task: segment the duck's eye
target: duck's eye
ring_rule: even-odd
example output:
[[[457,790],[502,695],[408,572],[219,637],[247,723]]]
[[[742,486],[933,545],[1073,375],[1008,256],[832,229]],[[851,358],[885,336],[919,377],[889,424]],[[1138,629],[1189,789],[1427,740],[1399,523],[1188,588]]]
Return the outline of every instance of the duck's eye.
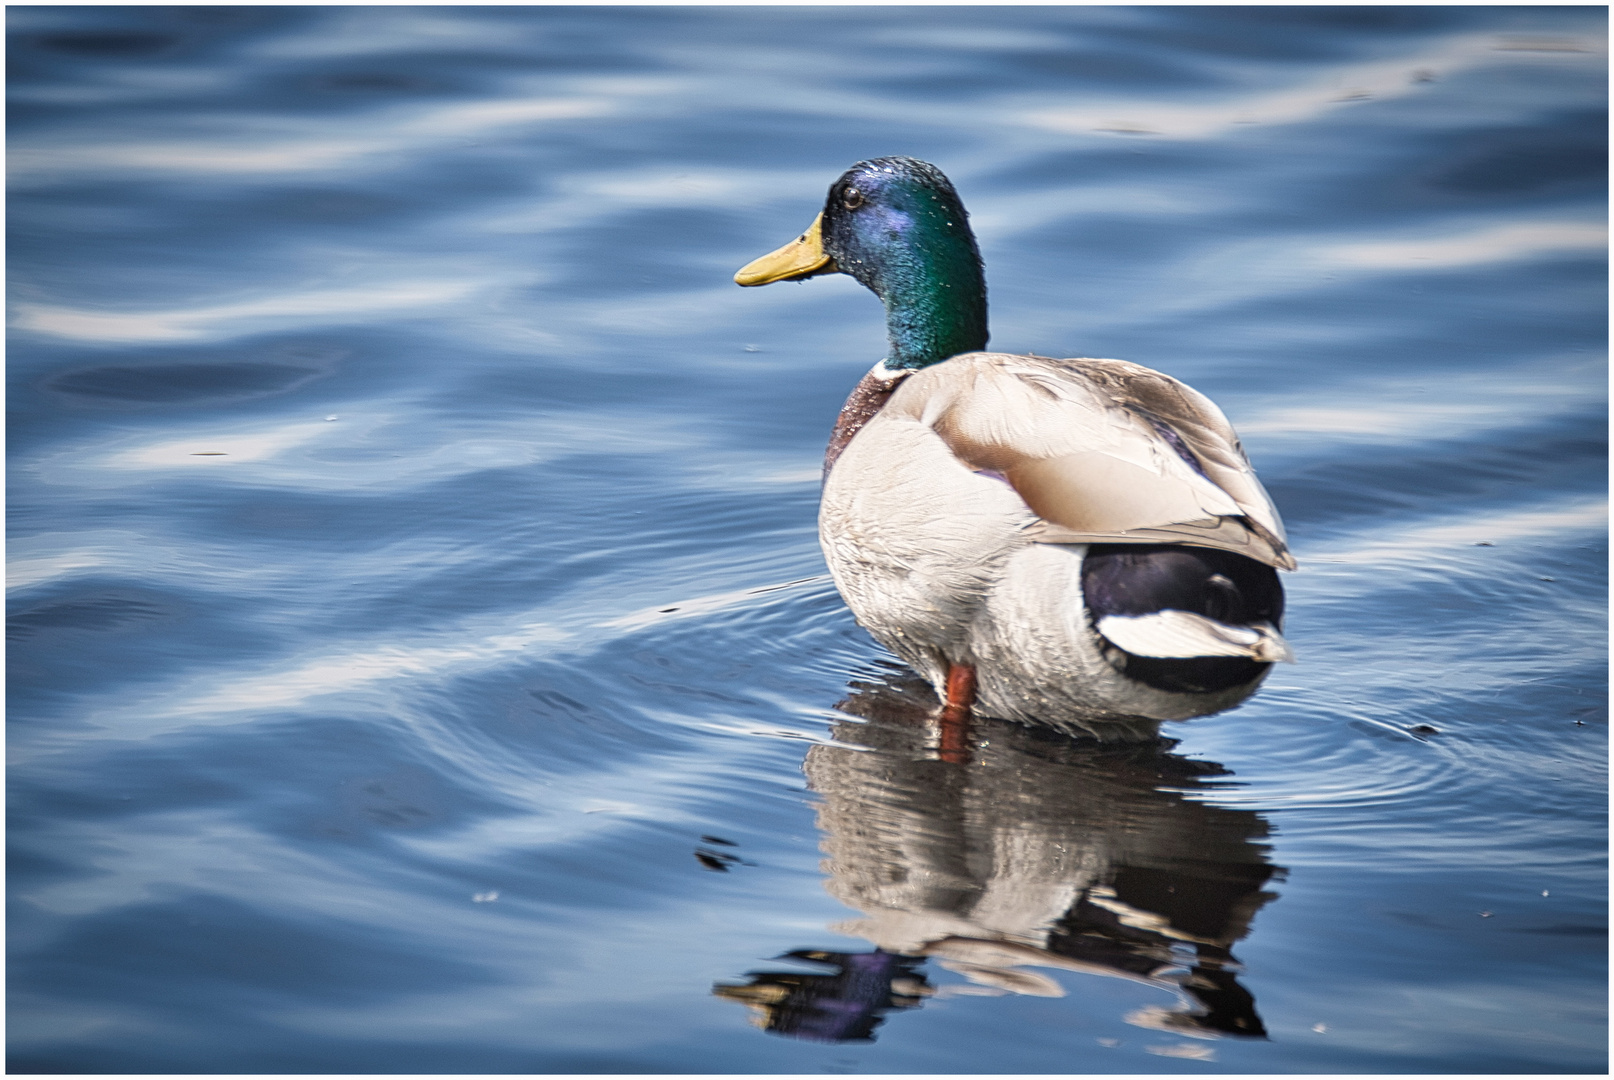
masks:
[[[843,192],[842,203],[845,210],[853,211],[860,207],[865,201],[862,193],[856,187],[849,187]]]

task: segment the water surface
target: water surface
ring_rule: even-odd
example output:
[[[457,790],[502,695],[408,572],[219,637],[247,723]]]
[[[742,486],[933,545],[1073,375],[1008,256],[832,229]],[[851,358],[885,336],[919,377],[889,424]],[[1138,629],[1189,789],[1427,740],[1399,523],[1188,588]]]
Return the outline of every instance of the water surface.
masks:
[[[1604,14],[1599,8],[18,8],[10,8],[12,329],[10,357],[11,1072],[1606,1072]],[[937,162],[963,193],[986,258],[996,349],[1132,359],[1187,380],[1223,405],[1285,516],[1302,570],[1286,579],[1296,664],[1231,713],[1172,726],[1163,745],[1119,751],[989,722],[968,766],[935,761],[924,691],[855,625],[826,578],[814,528],[821,450],[841,399],[883,348],[879,304],[847,277],[741,291],[729,275],[807,226],[841,169],[885,153]]]

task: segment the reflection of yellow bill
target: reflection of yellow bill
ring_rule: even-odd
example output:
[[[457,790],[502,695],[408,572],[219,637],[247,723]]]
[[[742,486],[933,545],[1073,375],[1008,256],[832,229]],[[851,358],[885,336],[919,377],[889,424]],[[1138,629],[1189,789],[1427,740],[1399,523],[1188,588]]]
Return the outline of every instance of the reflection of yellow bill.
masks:
[[[823,251],[821,233],[822,213],[820,213],[809,228],[797,239],[746,265],[733,277],[736,283],[743,286],[757,286],[783,280],[802,278],[818,273],[838,272],[831,257]]]

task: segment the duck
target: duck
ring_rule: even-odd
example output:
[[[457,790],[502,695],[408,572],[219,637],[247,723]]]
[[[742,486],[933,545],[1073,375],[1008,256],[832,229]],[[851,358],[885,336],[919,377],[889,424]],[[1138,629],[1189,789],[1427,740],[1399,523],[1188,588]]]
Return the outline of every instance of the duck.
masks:
[[[1230,422],[1209,398],[1169,375],[1123,360],[988,352],[987,297],[982,259],[960,196],[940,168],[912,157],[891,156],[857,162],[830,186],[822,211],[799,237],[742,267],[733,280],[746,288],[831,274],[849,274],[884,303],[888,351],[855,385],[835,422],[826,451],[818,526],[831,578],[860,626],[933,686],[941,704],[940,757],[960,761],[969,752],[969,717],[995,717],[1108,742],[1158,739],[1160,724],[1219,713],[1247,700],[1277,663],[1294,660],[1282,631],[1284,592],[1277,572],[1297,569],[1278,511],[1258,479]]]

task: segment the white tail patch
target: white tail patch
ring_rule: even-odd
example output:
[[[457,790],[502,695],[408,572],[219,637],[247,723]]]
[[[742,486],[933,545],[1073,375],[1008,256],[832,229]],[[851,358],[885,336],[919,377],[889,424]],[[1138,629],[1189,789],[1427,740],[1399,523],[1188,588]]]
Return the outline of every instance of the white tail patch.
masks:
[[[1266,662],[1293,661],[1292,651],[1281,635],[1267,623],[1245,626],[1230,625],[1187,611],[1169,609],[1141,616],[1105,616],[1096,623],[1099,633],[1126,652],[1139,656],[1163,658],[1183,658],[1217,656],[1238,657]]]

